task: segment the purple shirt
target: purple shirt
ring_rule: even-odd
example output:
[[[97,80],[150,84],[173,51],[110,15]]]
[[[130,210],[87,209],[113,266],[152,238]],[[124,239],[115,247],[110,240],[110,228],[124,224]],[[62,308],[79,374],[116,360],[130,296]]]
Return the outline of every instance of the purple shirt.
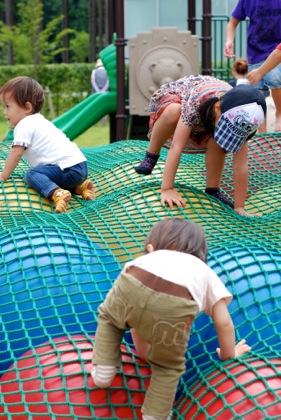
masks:
[[[248,17],[250,19],[249,23],[247,41],[247,57],[249,64],[254,64],[259,62],[265,60],[268,56],[276,47],[280,43],[281,37],[281,0],[239,0],[235,8],[232,13],[233,17],[240,21],[244,20]]]

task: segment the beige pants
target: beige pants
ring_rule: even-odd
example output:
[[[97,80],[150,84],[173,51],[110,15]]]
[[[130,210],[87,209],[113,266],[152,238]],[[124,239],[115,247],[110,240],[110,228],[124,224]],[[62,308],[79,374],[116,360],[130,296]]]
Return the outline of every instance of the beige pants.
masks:
[[[142,410],[143,414],[160,418],[164,418],[168,416],[172,408],[179,380],[185,369],[187,344],[189,337],[189,326],[198,312],[198,306],[195,301],[154,290],[148,287],[131,275],[122,272],[104,301],[99,307],[98,325],[95,342],[93,364],[100,365],[120,366],[121,360],[120,346],[125,330],[129,328],[135,328],[141,337],[152,345],[147,358],[151,366],[152,373],[150,385],[146,395]]]

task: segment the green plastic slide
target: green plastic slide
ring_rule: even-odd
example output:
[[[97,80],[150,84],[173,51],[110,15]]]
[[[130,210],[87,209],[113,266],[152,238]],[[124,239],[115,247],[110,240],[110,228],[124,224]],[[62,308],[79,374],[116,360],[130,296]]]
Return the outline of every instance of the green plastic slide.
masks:
[[[100,120],[103,116],[116,112],[116,92],[103,92],[101,93],[95,93],[88,97],[84,100],[59,117],[53,120],[54,125],[55,125],[63,131],[70,140],[73,140]]]
[[[110,44],[103,50],[99,54],[107,72],[109,80],[110,90],[109,92],[95,93],[88,97],[65,113],[52,121],[59,128],[68,136],[70,140],[73,140],[96,123],[106,115],[116,112],[117,106],[116,83],[117,73],[116,52],[116,48],[114,44]]]

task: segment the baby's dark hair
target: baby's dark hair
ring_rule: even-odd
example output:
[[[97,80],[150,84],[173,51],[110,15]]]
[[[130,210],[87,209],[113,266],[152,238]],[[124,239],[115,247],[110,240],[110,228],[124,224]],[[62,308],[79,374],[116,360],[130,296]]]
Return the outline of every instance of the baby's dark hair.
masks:
[[[190,254],[206,262],[208,249],[203,229],[197,224],[182,218],[168,218],[160,221],[153,226],[145,242],[145,250],[148,244],[152,245],[154,250],[172,250],[185,253]]]
[[[0,90],[0,94],[1,100],[5,99],[5,95],[10,95],[17,103],[20,107],[25,107],[26,103],[29,102],[31,103],[33,112],[31,113],[36,113],[40,112],[43,106],[45,98],[42,86],[35,80],[29,77],[21,76],[14,78],[10,80],[2,86]]]
[[[232,70],[234,70],[238,73],[237,74],[245,76],[248,72],[248,63],[246,59],[244,58],[237,58],[234,62],[232,66]]]
[[[217,96],[208,99],[201,104],[200,105],[198,109],[198,112],[201,120],[206,130],[209,134],[214,135],[215,125],[215,120],[216,116],[214,110],[214,106],[216,102],[220,101],[223,97],[217,97]]]

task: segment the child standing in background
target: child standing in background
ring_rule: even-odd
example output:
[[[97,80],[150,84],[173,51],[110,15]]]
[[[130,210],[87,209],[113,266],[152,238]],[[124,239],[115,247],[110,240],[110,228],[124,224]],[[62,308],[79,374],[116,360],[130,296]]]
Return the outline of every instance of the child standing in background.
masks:
[[[213,319],[220,347],[216,351],[221,360],[225,360],[244,355],[250,348],[243,339],[235,346],[235,330],[227,308],[232,296],[212,269],[206,265],[207,247],[204,232],[200,226],[184,219],[176,218],[168,218],[157,223],[152,227],[145,244],[145,254],[126,264],[103,303],[99,307],[98,327],[96,333],[93,358],[94,367],[91,374],[96,386],[103,388],[109,387],[121,362],[120,345],[126,329],[130,328],[135,346],[139,356],[148,361],[151,366],[152,376],[142,409],[143,420],[165,420],[171,418],[171,412],[179,380],[185,371],[186,353],[191,326],[197,313],[203,311]]]
[[[248,70],[248,64],[246,59],[242,58],[237,58],[234,62],[232,66],[232,74],[234,77],[234,79],[230,80],[229,83],[232,87],[242,84],[249,84],[249,82],[246,76],[247,76]]]
[[[14,129],[14,137],[11,150],[7,159],[3,170],[0,174],[0,181],[6,181],[14,171],[23,156],[31,167],[25,174],[25,182],[43,196],[50,199],[55,207],[55,213],[64,213],[71,198],[71,193],[81,195],[84,200],[93,200],[95,196],[93,182],[88,178],[88,170],[86,158],[76,145],[69,140],[62,131],[49,121],[40,113],[45,100],[42,86],[37,81],[29,77],[16,77],[7,82],[0,90],[0,98],[4,108],[4,114],[10,128]]]
[[[106,70],[101,59],[99,58],[96,63],[95,68],[92,70],[91,77],[92,93],[100,93],[107,92],[109,89],[109,81]],[[102,118],[101,123],[102,121],[102,126],[105,126],[106,122],[106,116]]]
[[[98,59],[96,63],[95,68],[92,70],[91,77],[92,93],[101,92],[105,92],[109,90],[109,80],[107,74],[107,72],[103,64],[101,59]]]

